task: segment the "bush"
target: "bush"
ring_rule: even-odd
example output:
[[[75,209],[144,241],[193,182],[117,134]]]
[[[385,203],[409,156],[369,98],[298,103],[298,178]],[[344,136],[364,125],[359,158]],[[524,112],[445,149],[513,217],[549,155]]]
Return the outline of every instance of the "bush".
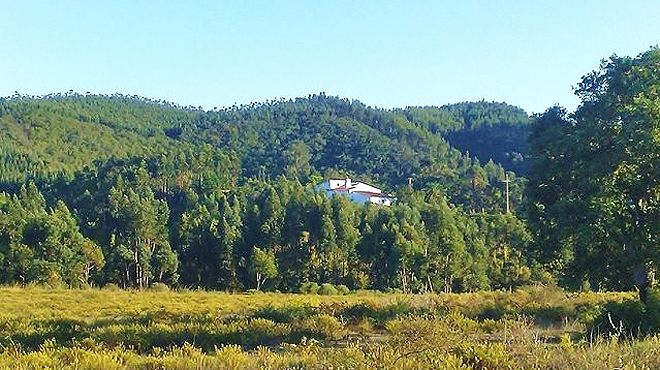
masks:
[[[306,305],[287,305],[279,307],[268,305],[256,311],[252,316],[254,318],[263,318],[279,323],[293,323],[291,322],[302,320],[310,316],[315,314],[315,310],[312,306]]]
[[[385,305],[373,305],[366,302],[362,302],[351,305],[343,309],[341,313],[341,316],[354,323],[359,323],[368,320],[372,323],[382,327],[388,321],[401,317],[410,315],[415,313],[415,311],[408,302],[402,301],[398,301]],[[416,312],[420,314],[423,312]]]
[[[166,292],[170,291],[170,290],[169,286],[164,283],[159,282],[155,282],[157,283],[152,284],[150,288],[148,288],[152,291],[159,292]]]
[[[342,338],[346,335],[346,331],[341,322],[333,316],[326,314],[318,314],[302,320],[303,321],[296,325],[298,334],[309,338],[338,340]]]
[[[511,359],[503,344],[484,345],[480,344],[463,344],[455,349],[455,354],[462,358],[465,363],[473,369],[512,369],[511,363]]]
[[[646,308],[646,313],[648,317],[649,323],[655,328],[654,332],[660,332],[660,289],[656,289],[655,291],[650,292],[648,298]]]
[[[588,329],[588,334],[592,334],[614,336],[629,338],[660,333],[660,291],[656,290],[649,293],[646,305],[636,299],[629,299],[622,302],[610,302],[604,307]]]
[[[329,283],[325,283],[321,285],[320,289],[318,289],[318,294],[325,295],[337,295],[338,291],[335,287],[335,286]]]
[[[350,293],[350,289],[345,285],[339,285],[335,287],[337,288],[336,289],[338,293],[338,294],[345,295],[349,294]]]
[[[103,290],[110,291],[121,291],[122,289],[117,285],[113,283],[106,283],[102,288]]]
[[[320,288],[318,284],[314,282],[305,282],[301,284],[299,288],[299,292],[305,294],[317,294]]]

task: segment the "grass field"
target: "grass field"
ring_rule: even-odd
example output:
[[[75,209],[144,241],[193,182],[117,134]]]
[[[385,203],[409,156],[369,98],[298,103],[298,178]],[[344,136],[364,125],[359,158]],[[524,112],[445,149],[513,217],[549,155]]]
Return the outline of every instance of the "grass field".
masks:
[[[660,369],[660,337],[650,337],[633,341],[599,337],[595,331],[587,329],[606,303],[635,298],[629,293],[593,293],[569,294],[554,288],[531,287],[511,292],[483,292],[470,294],[406,295],[361,292],[340,296],[276,294],[234,294],[215,292],[174,292],[87,290],[49,290],[37,288],[0,288],[0,369],[128,369],[418,369],[435,368],[460,369]]]

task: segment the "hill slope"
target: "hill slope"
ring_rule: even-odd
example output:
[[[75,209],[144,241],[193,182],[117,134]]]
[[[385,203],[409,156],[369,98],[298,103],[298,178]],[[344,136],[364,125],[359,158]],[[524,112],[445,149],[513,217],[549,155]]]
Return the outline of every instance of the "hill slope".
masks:
[[[0,282],[79,286],[111,283],[140,288],[159,283],[218,289],[239,290],[263,286],[292,292],[308,282],[344,284],[352,288],[397,289],[404,291],[499,289],[528,283],[540,276],[523,254],[530,237],[523,222],[511,214],[504,214],[503,168],[491,161],[483,165],[453,147],[429,127],[410,120],[403,111],[370,108],[359,102],[320,95],[297,99],[276,101],[211,111],[180,107],[135,97],[62,95],[36,99],[18,97],[0,102],[1,145],[0,192]],[[328,198],[313,189],[320,177],[349,175],[396,193],[397,201],[390,208],[355,204],[342,197]],[[511,184],[514,209],[520,203],[522,179],[518,178]],[[449,113],[433,121],[440,127],[461,124]],[[413,178],[413,190],[407,187],[407,178]]]
[[[477,102],[466,102],[435,107],[412,107],[406,108],[405,113],[409,120],[443,137],[453,146],[461,151],[477,158],[483,163],[491,159],[508,170],[512,170],[519,174],[526,174],[529,166],[527,138],[529,134],[531,120],[525,111],[518,107],[503,103],[481,101]]]
[[[98,161],[103,162],[112,157],[125,158],[136,157],[145,158],[168,154],[175,150],[199,151],[206,144],[236,160],[241,169],[239,182],[251,177],[273,178],[282,175],[308,181],[311,176],[350,175],[374,182],[391,190],[406,184],[409,177],[414,179],[416,188],[440,185],[454,202],[476,208],[495,205],[492,199],[500,190],[504,169],[493,162],[483,166],[469,157],[474,153],[484,164],[491,158],[510,164],[500,151],[492,151],[492,143],[473,142],[468,138],[474,134],[484,140],[482,128],[492,128],[491,135],[512,136],[512,142],[519,141],[519,133],[501,127],[524,127],[524,112],[509,116],[502,114],[509,106],[496,106],[497,125],[474,116],[475,109],[492,110],[492,103],[465,103],[467,113],[459,114],[456,106],[395,110],[374,109],[359,102],[320,94],[293,100],[280,100],[210,111],[179,107],[168,103],[130,96],[115,95],[109,96],[66,94],[40,98],[14,97],[0,102],[0,178],[3,188],[16,188],[28,178],[47,182],[58,176],[71,178],[74,173]],[[475,190],[491,183],[495,188],[476,194]],[[443,137],[456,144],[466,154],[452,147]]]

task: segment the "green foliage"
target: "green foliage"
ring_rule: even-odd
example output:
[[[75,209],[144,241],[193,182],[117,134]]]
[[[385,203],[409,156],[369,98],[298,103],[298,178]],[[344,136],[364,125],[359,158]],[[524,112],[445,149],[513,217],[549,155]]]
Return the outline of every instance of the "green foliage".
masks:
[[[318,294],[323,295],[337,295],[338,291],[335,287],[335,286],[329,283],[323,283],[318,290]]]
[[[449,113],[460,124],[448,126],[443,135],[451,145],[477,158],[483,163],[492,160],[506,168],[520,174],[526,174],[529,168],[527,139],[531,122],[526,112],[518,107],[502,103],[480,101],[478,102],[465,102],[443,106],[438,109]]]
[[[27,179],[50,182],[59,177],[71,178],[75,172],[98,161],[104,162],[112,158],[174,156],[173,152],[180,150],[203,151],[206,144],[237,158],[243,177],[266,179],[284,175],[291,179],[296,178],[304,183],[320,174],[345,173],[357,174],[384,184],[391,188],[405,184],[407,177],[418,177],[420,184],[433,183],[464,190],[468,167],[481,165],[452,148],[426,125],[416,123],[414,117],[401,110],[388,111],[366,107],[362,103],[321,94],[288,101],[280,100],[210,111],[201,111],[136,97],[67,94],[46,96],[41,98],[15,96],[2,102],[2,109],[8,113],[0,117],[0,184],[0,189],[14,190]],[[445,125],[454,119],[448,114],[435,114],[436,125]]]
[[[634,58],[613,56],[602,63],[601,68],[583,77],[576,91],[582,102],[576,112],[570,115],[560,107],[553,107],[535,118],[530,141],[534,163],[527,189],[528,197],[528,218],[532,229],[537,236],[535,252],[539,260],[561,273],[565,283],[576,287],[587,280],[592,288],[621,289],[639,289],[642,300],[646,300],[646,293],[653,284],[655,271],[660,263],[658,232],[660,228],[660,186],[658,182],[660,175],[660,144],[657,133],[660,128],[660,114],[658,92],[660,88],[660,50],[654,48]]]
[[[313,282],[305,282],[300,285],[299,290],[298,288],[299,293],[306,294],[317,294],[319,291],[320,287],[317,283]]]
[[[529,261],[522,257],[530,240],[524,225],[515,216],[466,214],[459,208],[450,206],[445,198],[434,190],[403,193],[400,201],[390,207],[361,206],[341,197],[329,199],[296,181],[251,182],[228,191],[216,189],[210,192],[191,183],[176,182],[181,174],[164,172],[166,163],[159,159],[147,161],[122,161],[107,163],[92,174],[84,172],[66,189],[48,193],[48,200],[64,198],[76,211],[76,220],[61,200],[56,200],[56,214],[67,220],[68,228],[86,236],[67,237],[62,241],[78,240],[82,261],[73,265],[87,285],[113,283],[123,287],[146,288],[154,283],[216,289],[239,290],[251,287],[295,291],[311,280],[328,285],[323,290],[335,294],[329,287],[396,289],[407,292],[444,291],[448,292],[519,286],[535,281]],[[55,268],[65,268],[69,262],[36,263],[31,245],[39,244],[48,230],[53,230],[52,246],[61,249],[60,234],[65,228],[42,229],[30,222],[21,227],[26,237],[14,237],[18,223],[8,222],[0,226],[10,243],[0,251],[6,267],[5,283],[21,282],[22,270],[31,271],[24,283],[40,281],[58,285],[58,277],[73,275],[47,272]],[[3,195],[0,211],[25,220],[23,208],[45,209],[46,198],[33,186],[24,191],[22,206],[9,195]],[[314,292],[313,284],[302,291]]]
[[[248,267],[248,270],[255,276],[256,282],[256,289],[260,290],[261,285],[268,279],[271,279],[277,276],[277,266],[274,254],[260,249],[256,247],[253,247]]]
[[[168,286],[165,284],[160,282],[156,282],[149,287],[149,290],[156,292],[166,292],[170,290],[169,286]]]
[[[338,285],[336,286],[337,294],[344,295],[348,294],[350,293],[350,289],[345,285]]]
[[[0,280],[5,282],[40,283],[55,287],[63,284],[69,287],[81,287],[91,283],[91,274],[105,265],[105,259],[98,245],[81,234],[76,221],[66,205],[59,200],[54,208],[46,209],[45,200],[34,184],[30,182],[29,186],[23,186],[17,197],[0,193],[0,233],[2,241],[0,245]]]
[[[636,300],[626,300],[622,302],[610,302],[603,307],[600,313],[591,324],[588,332],[600,335],[606,335],[624,338],[628,338],[660,333],[660,290],[655,290],[650,292],[646,303]]]

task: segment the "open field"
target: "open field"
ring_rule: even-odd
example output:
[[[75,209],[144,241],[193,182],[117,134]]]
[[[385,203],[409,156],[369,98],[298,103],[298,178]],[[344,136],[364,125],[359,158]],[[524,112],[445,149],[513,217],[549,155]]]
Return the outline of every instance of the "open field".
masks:
[[[598,338],[586,329],[607,302],[635,299],[630,293],[594,293],[568,294],[558,289],[530,287],[512,292],[484,292],[469,294],[404,295],[363,292],[341,296],[274,294],[234,294],[214,292],[178,292],[79,290],[60,290],[0,288],[0,368],[13,369],[121,369],[128,368],[151,369],[258,369],[309,368],[360,369],[383,368],[417,369],[430,368],[465,369],[585,369],[655,369],[660,368],[660,337],[631,341]]]

